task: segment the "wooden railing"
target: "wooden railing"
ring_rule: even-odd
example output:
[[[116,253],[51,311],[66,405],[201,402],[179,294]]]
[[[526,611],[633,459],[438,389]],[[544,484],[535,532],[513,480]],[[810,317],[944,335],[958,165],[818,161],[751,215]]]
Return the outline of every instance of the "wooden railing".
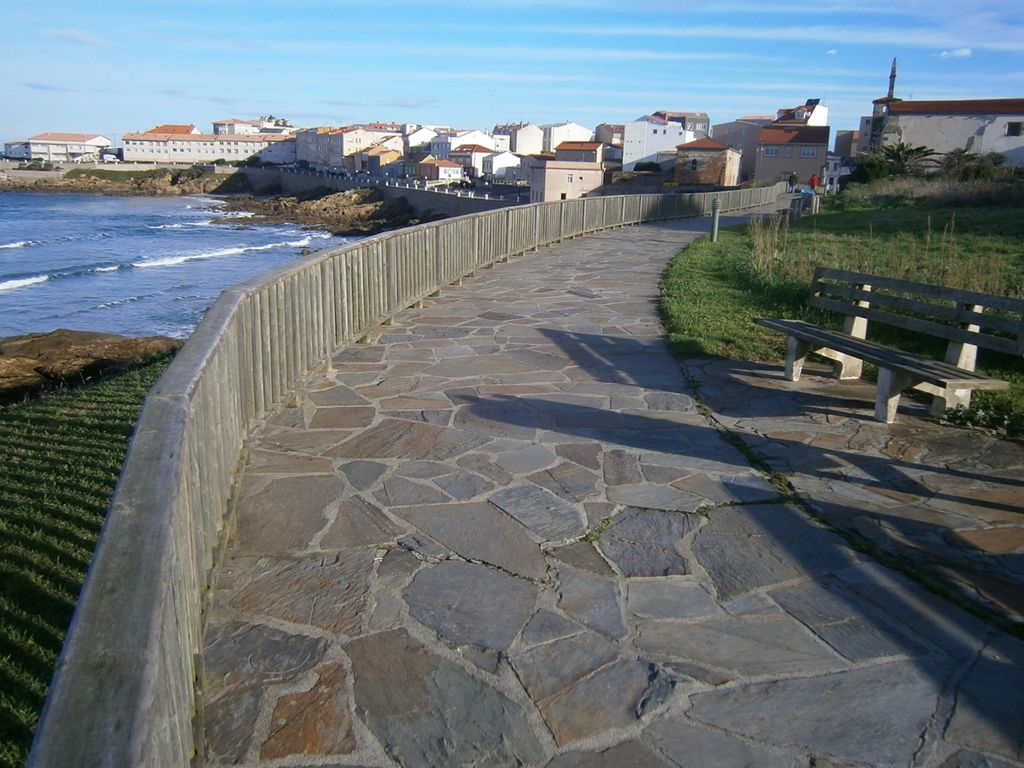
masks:
[[[398,230],[310,256],[225,291],[148,395],[61,656],[27,764],[32,768],[182,766],[197,762],[194,729],[201,698],[200,674],[204,602],[247,435],[252,425],[284,402],[302,381],[337,351],[408,306],[477,269],[559,240],[614,227],[710,213],[712,197],[722,198],[722,213],[773,204],[785,191],[784,183],[768,187],[709,194],[602,197],[507,208]]]

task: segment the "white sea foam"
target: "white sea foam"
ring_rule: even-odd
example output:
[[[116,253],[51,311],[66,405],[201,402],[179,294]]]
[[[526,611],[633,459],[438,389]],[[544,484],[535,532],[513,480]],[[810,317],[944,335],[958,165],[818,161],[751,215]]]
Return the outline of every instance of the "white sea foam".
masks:
[[[7,280],[0,283],[0,291],[7,291],[45,282],[49,279],[49,276],[44,275],[28,278]]]
[[[204,220],[206,221],[185,222],[181,222],[170,224],[151,225],[147,228],[158,230],[169,229],[184,229],[190,227],[204,227],[213,226],[213,220]]]
[[[95,269],[95,272],[99,273],[112,272],[117,271],[121,268],[119,264],[111,267],[100,267]]]
[[[26,247],[36,244],[36,241],[27,240],[23,240],[5,244],[0,244],[0,249],[10,249]]]
[[[139,262],[134,262],[132,266],[140,268],[175,266],[192,261],[234,256],[249,252],[265,251],[283,248],[295,248],[308,246],[311,241],[310,236],[301,240],[280,242],[257,246],[242,247],[238,246],[193,254],[175,256],[151,259]]]

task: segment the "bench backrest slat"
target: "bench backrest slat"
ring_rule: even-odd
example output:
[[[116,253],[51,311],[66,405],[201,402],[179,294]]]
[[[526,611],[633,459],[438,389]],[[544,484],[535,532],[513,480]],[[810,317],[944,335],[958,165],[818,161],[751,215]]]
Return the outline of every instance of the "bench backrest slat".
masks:
[[[1024,300],[932,285],[823,267],[816,270],[812,284],[809,304],[847,316],[863,317],[869,320],[904,329],[1013,355],[1024,355]],[[970,306],[981,306],[982,312],[970,310]],[[867,302],[869,306],[858,306],[858,302]],[[978,331],[970,330],[967,326],[977,327]]]
[[[810,304],[821,307],[826,300],[840,300],[841,310],[830,304],[828,308],[848,314],[861,314],[857,307],[848,306],[860,301],[925,316],[944,321],[937,324],[937,331],[946,328],[958,329],[961,324],[980,326],[983,331],[1015,336],[1020,332],[1020,319],[967,309],[961,304],[939,304],[873,290],[867,291],[851,286],[830,284],[827,289],[827,298],[824,293],[813,295]],[[902,327],[907,315],[893,314],[889,324]]]

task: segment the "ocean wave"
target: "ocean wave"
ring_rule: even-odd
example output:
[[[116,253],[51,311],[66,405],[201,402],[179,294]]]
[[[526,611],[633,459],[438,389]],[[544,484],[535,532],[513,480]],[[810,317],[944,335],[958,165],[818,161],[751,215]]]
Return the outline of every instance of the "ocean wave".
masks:
[[[0,244],[0,249],[11,249],[18,248],[27,247],[38,244],[38,241],[28,240],[23,240],[4,244]]]
[[[190,227],[202,227],[213,226],[213,220],[204,220],[206,221],[184,222],[180,222],[171,224],[149,225],[148,228],[157,230],[170,229],[182,229]]]
[[[237,246],[198,253],[151,259],[139,262],[133,262],[132,266],[139,268],[144,268],[168,266],[175,266],[192,261],[226,257],[240,255],[245,253],[272,250],[283,248],[299,248],[308,246],[312,241],[312,236],[307,236],[301,240],[277,242],[258,246]]]
[[[119,270],[125,265],[113,265],[115,266],[101,267],[97,267],[94,271],[98,273],[114,272]]]
[[[7,291],[45,282],[50,278],[46,274],[39,276],[34,276],[29,278],[15,279],[0,282],[0,291]]]

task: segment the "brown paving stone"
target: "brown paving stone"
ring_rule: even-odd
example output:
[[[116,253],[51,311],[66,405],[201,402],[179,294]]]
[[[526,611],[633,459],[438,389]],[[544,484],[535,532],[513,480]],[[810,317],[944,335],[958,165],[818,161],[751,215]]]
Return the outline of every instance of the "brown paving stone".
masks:
[[[368,401],[352,389],[343,385],[335,385],[329,388],[311,392],[308,397],[311,402],[318,406],[356,406],[367,405]]]
[[[320,549],[343,549],[385,544],[394,540],[402,531],[378,508],[361,497],[352,497],[340,502],[336,518],[320,542]]]
[[[974,549],[989,554],[999,555],[1014,554],[1024,552],[1024,527],[1001,527],[984,530],[963,530],[951,532],[946,538],[953,543],[962,543]]]
[[[596,470],[601,468],[600,459],[602,453],[601,448],[598,444],[592,443],[569,443],[555,446],[556,454],[563,458],[567,459],[589,469]]]
[[[296,755],[320,755],[349,754],[356,746],[346,692],[346,674],[343,666],[336,661],[321,666],[316,672],[319,678],[308,692],[283,696],[277,702],[272,713],[269,736],[261,746],[260,757],[271,760]]]
[[[356,428],[368,426],[373,420],[377,411],[372,407],[364,407],[352,406],[350,407],[318,407],[310,420],[309,427],[313,429],[335,429]]]
[[[458,456],[484,444],[488,439],[478,435],[472,435],[453,429],[434,425],[389,419],[385,419],[357,436],[329,451],[327,455],[340,458],[388,458],[442,460]]]
[[[267,563],[259,574],[238,591],[234,601],[238,610],[346,635],[353,635],[359,633],[367,601],[368,584],[373,565],[374,552],[365,550],[347,550],[343,556],[292,561],[277,561]]]
[[[553,549],[548,552],[550,556],[568,565],[602,576],[613,576],[613,571],[607,562],[589,541],[581,541]]]
[[[623,485],[642,482],[643,478],[640,469],[639,457],[635,454],[616,449],[605,453],[603,461],[605,483],[609,486]]]
[[[243,497],[238,503],[238,546],[251,552],[277,554],[307,549],[315,536],[326,524],[325,510],[343,495],[346,486],[342,480],[332,475],[304,475],[273,480],[260,492]]]
[[[567,462],[563,462],[555,466],[530,475],[529,480],[542,487],[571,502],[579,502],[597,493],[598,475],[575,464]]]
[[[390,477],[384,481],[382,488],[373,494],[378,501],[387,506],[418,504],[435,504],[450,501],[450,497],[433,486],[399,477]]]

